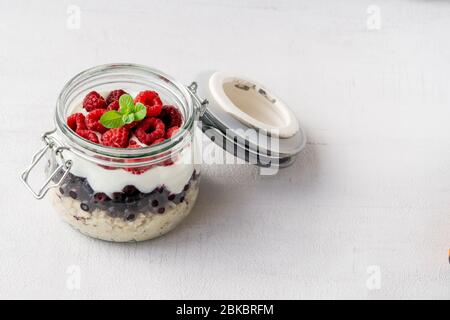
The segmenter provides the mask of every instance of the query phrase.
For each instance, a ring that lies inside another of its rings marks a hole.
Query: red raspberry
[[[158,165],[163,166],[169,166],[174,164],[174,163],[173,159],[174,155],[171,155],[171,158],[165,160],[159,163]],[[167,139],[162,138],[155,140],[152,144],[152,145],[156,145],[165,141]],[[178,157],[176,154],[175,157]]]
[[[74,114],[73,114],[67,118],[67,124],[72,130],[76,132],[78,130],[83,130],[87,129],[84,115],[81,113],[76,113]]]
[[[166,140],[163,138],[158,138],[160,139],[156,139],[151,145],[155,145],[163,142]]]
[[[125,168],[123,169],[126,171],[130,172],[130,173],[138,175],[143,173],[147,171],[153,167],[151,166],[143,166],[143,167]]]
[[[119,110],[120,106],[118,100],[112,102],[108,105],[107,109],[108,111],[115,110],[117,110],[115,111]]]
[[[107,107],[106,103],[104,99],[98,92],[94,91],[88,93],[84,99],[83,102],[83,108],[84,108],[89,112],[96,109],[104,109]]]
[[[118,101],[120,97],[124,94],[128,94],[123,90],[121,89],[117,89],[110,92],[107,97],[106,100],[107,105],[110,105],[112,102],[117,101]]]
[[[170,127],[167,131],[166,134],[166,138],[168,138],[168,139],[172,137],[179,129],[179,127],[177,126],[172,126],[174,127]]]
[[[128,146],[128,148],[141,148],[141,146],[139,144],[138,145],[136,141],[132,140],[130,140]]]
[[[162,109],[161,113],[159,117],[164,123],[167,128],[174,127],[174,126],[181,127],[182,121],[182,116],[180,112],[176,107],[168,105],[167,105],[162,108]]]
[[[165,128],[164,124],[160,119],[156,118],[146,118],[140,122],[138,126],[135,130],[135,134],[138,139],[143,143],[147,145],[151,145],[154,141],[160,138],[163,138],[165,134]]]
[[[135,167],[131,168],[124,168],[125,171],[138,175],[143,173],[147,171],[153,167],[152,165],[148,165],[148,166]],[[136,141],[132,140],[130,140],[128,147],[129,148],[141,148],[141,147]]]
[[[147,107],[147,112],[146,117],[154,117],[158,116],[161,112],[162,108],[162,102],[157,92],[148,90],[147,91],[143,91],[138,94],[134,100],[136,104],[137,103],[139,102],[143,104]]]
[[[118,148],[125,148],[128,146],[129,134],[129,130],[123,127],[119,127],[121,128],[116,128],[110,129],[103,134],[102,137],[102,145]]]
[[[106,132],[108,129],[102,125],[99,121],[101,117],[106,111],[106,109],[96,109],[92,111],[86,116],[86,121],[87,127],[88,129],[102,133]]]
[[[174,161],[172,159],[168,159],[164,161],[163,160],[162,166],[169,166],[174,164]]]
[[[169,166],[174,164],[178,159],[179,158],[179,154],[171,154],[171,157],[170,158],[163,161],[160,165],[165,166]]]
[[[135,121],[133,122],[132,122],[123,126],[123,127],[128,129],[129,130],[130,130],[135,127],[135,126],[139,123]]]
[[[94,131],[85,129],[80,129],[82,130],[77,130],[76,133],[83,138],[95,143],[99,143],[98,137],[97,136]]]

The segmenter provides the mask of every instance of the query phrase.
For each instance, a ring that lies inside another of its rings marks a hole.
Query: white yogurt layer
[[[163,185],[172,193],[180,193],[189,181],[194,171],[194,167],[191,152],[191,147],[187,147],[181,151],[179,158],[172,165],[166,166],[155,166],[141,174],[134,174],[120,168],[113,170],[106,169],[98,165],[80,157],[71,152],[64,153],[64,156],[73,162],[70,172],[75,175],[81,177],[86,178],[89,184],[95,192],[102,192],[111,197],[113,192],[121,191],[126,185],[133,185],[142,192],[146,193],[150,192],[156,188]]]

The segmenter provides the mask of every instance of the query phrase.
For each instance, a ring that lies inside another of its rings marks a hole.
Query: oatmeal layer
[[[67,222],[73,227],[83,233],[89,236],[107,241],[122,242],[142,241],[147,240],[163,235],[171,230],[182,220],[188,215],[195,203],[198,193],[198,187],[194,187],[189,189],[186,193],[184,201],[177,204],[173,203],[169,204],[164,213],[155,213],[151,211],[145,211],[137,213],[135,219],[131,221],[118,217],[113,217],[105,210],[97,208],[90,212],[84,211],[80,205],[81,201],[70,197],[61,197],[55,189],[51,191],[52,202],[56,210],[62,217]]]

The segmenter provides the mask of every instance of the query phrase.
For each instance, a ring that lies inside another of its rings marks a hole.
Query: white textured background
[[[0,137],[1,141],[0,172],[0,298],[450,298],[450,267],[447,256],[450,240],[450,1],[287,1],[206,1],[14,1],[0,0]],[[157,67],[187,84],[202,70],[211,69],[240,72],[258,80],[274,90],[291,105],[308,134],[309,144],[295,164],[274,177],[260,177],[255,167],[204,166],[201,196],[191,216],[175,231],[154,241],[136,244],[115,244],[98,241],[82,236],[58,220],[48,201],[35,201],[19,182],[18,175],[39,145],[39,135],[52,126],[52,115],[57,95],[66,81],[84,68],[110,62],[135,62]],[[81,29],[67,29],[67,8],[72,3],[81,9]],[[66,285],[70,265],[79,266],[81,281],[80,290],[70,290]],[[367,284],[373,264],[380,271],[381,287],[372,291]],[[381,10],[380,30],[372,30],[370,7]]]

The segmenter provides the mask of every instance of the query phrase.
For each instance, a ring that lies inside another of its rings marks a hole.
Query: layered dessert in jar
[[[61,91],[56,102],[54,118],[55,128],[42,134],[42,145],[32,157],[31,163],[21,174],[21,180],[36,199],[41,199],[50,193],[55,210],[72,226],[87,235],[104,240],[122,242],[148,240],[164,234],[171,230],[189,214],[198,196],[200,172],[198,165],[202,161],[201,145],[197,145],[196,134],[203,133],[224,150],[246,162],[257,165],[266,170],[263,174],[274,174],[280,168],[291,164],[306,142],[303,131],[298,129],[295,118],[286,105],[256,82],[231,74],[216,72],[209,72],[199,75],[196,82],[186,86],[161,71],[142,65],[121,63],[97,66],[81,72],[68,81]],[[49,157],[45,180],[39,187],[30,183],[30,174],[47,153]],[[245,112],[249,106],[268,114],[280,113],[284,118],[276,123],[263,123],[267,118],[256,118]],[[271,126],[277,129],[278,134],[272,134]]]
[[[192,141],[177,148],[168,149],[165,153],[160,151],[157,156],[128,157],[108,163],[108,158],[99,156],[99,162],[97,163],[71,152],[64,153],[65,160],[70,161],[71,167],[64,177],[62,171],[53,177],[53,181],[61,181],[59,187],[51,190],[52,202],[58,213],[72,226],[87,235],[104,240],[122,242],[148,240],[166,233],[175,227],[191,210],[197,197],[200,171],[193,164],[193,146]],[[180,108],[176,105],[165,103],[157,91],[148,89],[137,92],[127,92],[120,88],[105,92],[90,91],[81,101],[74,103],[66,118],[66,124],[75,135],[100,148],[109,148],[118,149],[124,154],[157,148],[182,134],[184,119]],[[56,167],[57,161],[54,160],[52,170]]]

